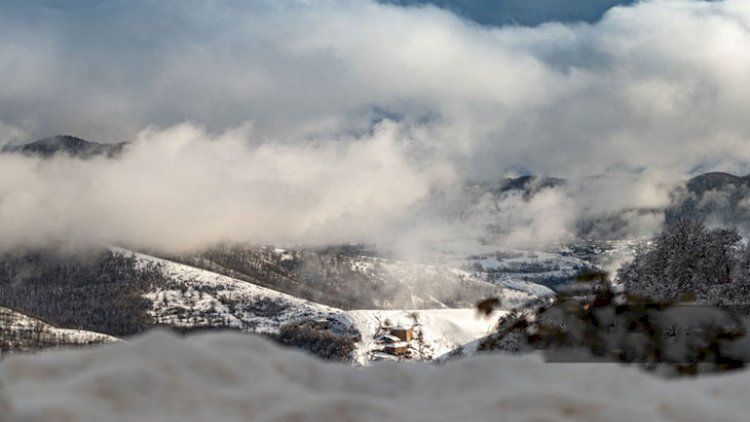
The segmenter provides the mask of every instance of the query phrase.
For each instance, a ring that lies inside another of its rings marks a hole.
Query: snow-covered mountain
[[[84,330],[68,329],[60,328],[4,307],[0,307],[0,355],[6,352],[29,352],[51,347],[60,347],[79,346],[115,342],[119,340],[114,337],[99,333]]]
[[[230,245],[215,247],[201,253],[185,256],[169,257],[169,259],[229,276],[320,303],[344,309],[422,309],[472,307],[476,302],[489,296],[501,294],[503,290],[479,277],[452,265],[434,265],[409,262],[377,256],[371,251],[353,247],[331,247],[325,248],[288,250],[271,247]]]
[[[341,255],[263,248],[245,255],[250,263],[258,264],[253,271],[238,267],[242,272],[221,267],[222,273],[122,248],[112,248],[81,261],[40,252],[15,254],[5,257],[0,266],[0,299],[27,315],[42,316],[65,327],[91,329],[123,338],[156,326],[166,326],[181,332],[214,329],[228,329],[272,336],[280,335],[284,326],[304,323],[308,334],[319,332],[345,337],[354,343],[353,360],[365,365],[370,360],[383,358],[391,329],[404,328],[412,331],[403,351],[392,355],[400,359],[433,359],[465,343],[486,335],[499,315],[486,319],[478,318],[474,307],[477,302],[488,297],[501,297],[506,310],[522,304],[537,296],[527,290],[495,285],[470,272],[443,266],[411,263],[369,256]],[[341,285],[343,292],[359,292],[368,297],[364,302],[349,301],[347,309],[314,301],[311,297],[330,297]],[[267,287],[271,285],[289,289],[292,281],[304,287],[294,294]],[[358,305],[378,303],[380,310]],[[338,263],[325,267],[330,260]]]
[[[727,226],[736,226],[745,234],[750,233],[750,225],[747,218],[750,207],[750,176],[738,176],[726,173],[714,172],[699,175],[687,181],[684,185],[680,186],[672,192],[671,202],[666,211],[666,223],[671,224],[682,218],[703,219],[712,225]]]
[[[213,328],[235,329],[259,333],[276,333],[281,325],[289,322],[308,319],[316,320],[329,318],[341,313],[340,309],[335,308],[302,299],[248,282],[191,266],[115,247],[116,253],[128,256],[134,256],[138,265],[157,265],[168,282],[154,286],[145,296],[153,305],[149,312],[156,324],[188,329]]]
[[[384,310],[344,310],[306,300],[242,280],[183,264],[115,247],[115,253],[134,257],[140,266],[157,266],[165,276],[167,282],[155,286],[144,296],[153,304],[149,313],[156,324],[186,330],[225,328],[264,334],[276,334],[284,324],[307,321],[318,323],[323,330],[359,332],[352,359],[363,365],[373,360],[392,359],[434,359],[464,344],[484,336],[492,329],[501,311],[489,317],[480,317],[474,307],[407,310],[402,309]],[[408,353],[399,356],[383,352],[387,343],[380,339],[389,332],[389,327],[402,327],[414,331],[414,338],[406,342]],[[534,297],[528,293],[511,289],[498,289],[509,309]],[[389,272],[402,265],[408,272],[413,264],[390,261],[387,265]]]

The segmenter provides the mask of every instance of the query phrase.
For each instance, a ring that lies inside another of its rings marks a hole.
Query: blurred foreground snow
[[[490,355],[467,358],[441,366],[385,362],[362,368],[326,363],[293,350],[283,350],[261,337],[232,333],[216,333],[179,337],[159,330],[128,342],[101,346],[89,349],[56,351],[26,356],[14,356],[0,362],[0,421],[185,421],[202,420],[225,421],[379,421],[390,420],[409,421],[586,420],[630,421],[637,420],[745,420],[750,411],[750,374],[744,371],[728,375],[670,381],[614,364],[544,364],[536,357],[513,357]]]

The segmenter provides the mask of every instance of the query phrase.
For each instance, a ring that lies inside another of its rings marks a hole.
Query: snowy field
[[[226,333],[213,333],[183,338],[157,331],[129,342],[75,351],[58,351],[10,358],[0,363],[0,420],[7,421],[219,421],[522,421],[634,421],[659,420],[702,421],[742,421],[750,411],[750,374],[744,371],[730,375],[668,381],[616,364],[544,364],[535,357],[517,358],[497,355],[467,358],[441,366],[423,364],[386,362],[363,368],[325,363],[296,351],[284,350],[259,337]]]
[[[378,349],[376,337],[380,326],[386,321],[395,326],[416,327],[422,331],[424,348],[415,359],[436,359],[491,333],[495,327],[498,319],[506,311],[497,311],[488,317],[479,316],[476,309],[438,309],[434,310],[402,311],[398,310],[362,310],[348,311],[345,316],[350,324],[362,334],[362,338],[355,351],[354,362],[364,365],[378,358],[373,355],[373,351]],[[413,345],[415,349],[420,348],[416,340]],[[413,316],[417,317],[416,324]]]

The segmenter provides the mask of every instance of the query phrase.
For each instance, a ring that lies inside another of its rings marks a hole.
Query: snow
[[[443,365],[385,362],[362,368],[325,363],[297,351],[284,350],[260,337],[231,333],[216,333],[182,337],[157,331],[125,343],[101,346],[83,350],[57,351],[35,355],[10,357],[0,363],[0,421],[186,421],[209,420],[234,421],[371,421],[396,420],[400,421],[595,420],[620,421],[651,420],[745,420],[750,408],[750,374],[744,371],[727,375],[666,381],[633,368],[610,364],[545,364],[536,356],[517,357],[486,355],[459,360]]]
[[[11,342],[12,337],[20,337],[17,341],[22,341],[24,333],[37,332],[38,337],[37,341],[47,342],[61,346],[78,345],[86,345],[96,343],[103,343],[120,341],[116,338],[105,334],[84,330],[60,328],[4,307],[0,307],[0,319],[2,322],[2,328],[0,334],[5,334],[4,340]],[[22,344],[16,344],[23,350],[24,348]]]
[[[474,255],[469,260],[472,266],[488,274],[489,279],[494,283],[504,287],[521,289],[536,295],[552,293],[548,288],[546,293],[541,288],[540,284],[549,284],[554,285],[559,283],[563,280],[570,280],[581,271],[591,267],[591,263],[574,256],[566,256],[560,251],[554,252],[514,250],[500,250],[492,254]],[[527,285],[522,284],[518,281],[527,281]]]
[[[347,312],[344,316],[349,324],[355,327],[362,335],[361,341],[357,343],[354,360],[358,364],[365,365],[382,355],[374,353],[381,349],[385,342],[379,339],[384,336],[379,333],[379,329],[387,320],[393,328],[397,326],[411,327],[415,325],[412,315],[417,315],[419,326],[423,334],[424,349],[421,358],[417,352],[417,359],[436,359],[468,343],[472,342],[489,334],[495,326],[496,322],[503,312],[498,311],[486,318],[478,315],[476,309],[436,309],[411,311],[403,310],[360,310]],[[415,350],[420,347],[416,339],[409,343]]]
[[[175,286],[159,286],[144,296],[154,304],[150,313],[157,323],[178,327],[193,328],[198,327],[229,328],[260,333],[276,332],[283,323],[306,319],[318,320],[341,313],[339,309],[312,302],[224,275],[121,248],[113,248],[116,253],[134,256],[140,265],[157,264],[165,276],[174,282]],[[277,309],[272,312],[258,308],[259,304],[264,305],[271,302]]]
[[[281,325],[292,321],[331,319],[340,322],[343,326],[355,328],[361,335],[352,359],[355,364],[366,365],[372,361],[387,358],[378,352],[383,349],[384,343],[378,340],[384,333],[378,331],[384,320],[390,320],[393,325],[413,326],[414,322],[410,315],[417,314],[423,336],[421,344],[415,341],[410,342],[415,352],[409,359],[418,360],[438,359],[443,355],[485,336],[492,330],[502,312],[497,312],[489,318],[479,317],[474,308],[452,309],[436,304],[439,309],[401,310],[358,310],[346,311],[301,299],[293,296],[220,274],[129,250],[117,248],[115,252],[134,256],[141,265],[156,264],[174,285],[159,286],[144,296],[152,302],[151,315],[157,323],[178,328],[225,328],[257,333],[276,333]],[[528,294],[513,290],[506,290],[504,296],[508,303],[522,303],[531,298]],[[274,312],[259,312],[257,304],[271,301],[282,306]],[[408,272],[409,264],[401,265],[385,262],[380,264],[394,272]],[[435,266],[419,266],[427,271],[445,271]],[[469,276],[465,271],[450,269],[460,276]],[[277,254],[286,254],[285,250],[276,250]]]
[[[498,277],[492,280],[492,282],[511,291],[523,292],[532,297],[553,296],[556,294],[553,290],[546,286],[536,283],[514,278],[510,275],[505,277]]]
[[[535,296],[517,289],[502,290],[504,309],[488,317],[480,317],[475,308],[449,308],[435,299],[434,309],[404,310],[344,310],[310,301],[225,275],[122,248],[112,248],[112,252],[134,257],[138,265],[156,265],[169,281],[155,287],[143,296],[152,303],[149,313],[154,323],[188,331],[194,329],[229,329],[262,334],[274,334],[286,323],[308,320],[328,320],[340,322],[341,327],[356,329],[361,335],[352,356],[352,362],[359,365],[369,365],[372,361],[395,358],[382,352],[385,345],[381,337],[388,334],[381,329],[383,322],[389,320],[393,325],[414,326],[412,315],[418,314],[420,338],[408,342],[411,353],[397,357],[402,360],[437,360],[459,348],[466,351],[493,330],[499,317],[510,308],[526,302]],[[407,280],[417,274],[436,277],[447,272],[460,279],[473,280],[472,275],[467,271],[441,266],[397,262],[374,258],[353,261],[361,271],[375,264],[390,277]],[[280,256],[289,254],[288,250],[276,249],[272,252]]]
[[[384,309],[413,308],[451,308],[457,305],[449,306],[446,302],[447,295],[441,299],[435,296],[452,291],[460,286],[469,289],[473,286],[477,294],[496,295],[502,294],[507,298],[521,302],[529,300],[532,295],[527,292],[512,288],[497,289],[494,282],[490,282],[483,276],[458,268],[435,263],[421,263],[367,256],[349,257],[351,261],[350,271],[364,275],[365,277],[391,289],[395,287],[409,294],[409,301],[400,301],[395,304],[381,298],[375,298],[377,303]],[[485,297],[475,297],[477,302]],[[460,306],[471,305],[465,301]],[[461,262],[462,267],[466,262]]]

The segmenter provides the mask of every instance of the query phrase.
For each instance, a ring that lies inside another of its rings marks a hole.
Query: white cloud
[[[3,246],[41,246],[51,243],[64,246],[122,244],[130,246],[185,250],[221,241],[291,242],[368,241],[394,223],[427,194],[432,183],[445,183],[452,175],[436,164],[415,169],[406,161],[401,140],[394,124],[382,123],[370,136],[302,145],[263,144],[248,147],[252,134],[246,129],[213,135],[191,125],[182,125],[164,130],[146,130],[118,160],[99,159],[87,161],[65,158],[46,160],[13,155],[0,155],[0,229]]]
[[[664,203],[666,186],[696,167],[746,171],[750,160],[750,121],[744,114],[750,107],[750,7],[745,1],[649,1],[610,10],[597,24],[547,24],[536,27],[480,27],[438,8],[403,8],[362,0],[218,2],[104,1],[86,8],[57,9],[31,2],[0,7],[0,118],[15,134],[0,129],[2,141],[66,132],[98,140],[139,140],[121,162],[59,160],[47,161],[0,157],[0,225],[5,243],[32,243],[46,239],[125,241],[148,246],[192,246],[197,242],[223,239],[260,241],[388,237],[412,217],[433,188],[470,180],[492,180],[522,170],[582,180],[589,175],[616,174],[610,185],[562,200],[578,214],[600,206],[629,208]],[[567,210],[552,230],[530,223],[524,233],[535,238],[541,231],[565,234],[571,229]]]

